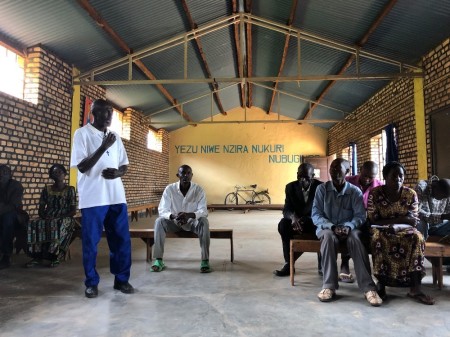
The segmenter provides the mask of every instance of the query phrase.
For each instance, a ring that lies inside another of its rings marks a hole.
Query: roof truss
[[[252,107],[252,85],[257,85],[273,91],[269,112],[271,110],[276,95],[286,95],[308,101],[310,106],[303,122],[310,117],[312,112],[320,103],[327,91],[336,81],[349,80],[391,80],[404,77],[414,78],[424,76],[421,68],[366,51],[362,49],[369,35],[394,4],[396,0],[392,0],[369,29],[357,46],[345,44],[292,27],[297,1],[293,1],[290,17],[287,26],[276,22],[253,15],[249,12],[236,13],[237,3],[233,0],[232,5],[234,14],[199,26],[194,22],[185,1],[183,1],[183,6],[191,31],[177,35],[172,38],[133,52],[126,44],[93,9],[87,0],[77,0],[82,7],[95,19],[111,37],[128,55],[81,74],[74,80],[74,84],[83,86],[98,85],[106,86],[121,85],[156,85],[170,103],[169,108],[153,112],[144,113],[149,117],[174,107],[189,125],[196,124],[183,110],[183,105],[210,94],[222,114],[226,114],[219,97],[219,83],[228,88],[227,84],[238,85],[240,94],[241,106]],[[277,76],[252,76],[252,49],[251,24],[285,34],[285,41],[283,55]],[[214,77],[209,69],[201,42],[201,37],[221,29],[225,29],[229,26],[233,26],[234,37],[237,56],[238,77]],[[302,40],[308,42],[348,53],[349,57],[346,63],[337,74],[307,75],[302,75],[300,70]],[[149,56],[180,45],[184,45],[184,77],[175,79],[157,79],[150,70],[143,64],[142,59]],[[278,90],[278,82],[304,82],[306,81],[331,81],[315,101],[300,97],[284,91]],[[192,84],[194,83],[207,83],[210,87],[210,92],[180,103],[164,88],[164,84]],[[189,62],[187,54],[188,43],[193,39],[207,76],[200,78],[188,77],[188,68]],[[290,38],[297,38],[297,76],[281,76],[287,51],[287,46]],[[379,73],[373,74],[361,73],[359,63],[364,58],[395,66],[399,70],[394,73]],[[122,80],[108,81],[96,81],[96,76],[122,66],[127,66],[128,76]],[[133,64],[147,76],[148,80],[133,80]],[[356,63],[356,74],[344,74],[345,70],[354,62]],[[273,82],[272,88],[265,86],[262,82]],[[251,2],[247,2],[246,7],[247,12],[251,8]],[[327,107],[335,110],[339,109],[328,106]],[[342,111],[345,115],[349,112]],[[331,122],[327,120],[322,123]]]

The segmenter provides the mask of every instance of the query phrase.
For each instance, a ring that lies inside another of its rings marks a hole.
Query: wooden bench
[[[437,285],[439,289],[442,289],[443,279],[442,262],[444,257],[450,257],[450,245],[439,243],[440,237],[431,236],[427,239],[424,256],[429,259],[432,264],[432,269],[433,285]],[[313,234],[309,235],[305,234],[300,238],[296,237],[290,241],[290,281],[292,286],[294,286],[294,253],[307,252],[319,253],[321,242]],[[345,244],[340,244],[338,248],[338,253],[346,253],[347,249]]]
[[[154,244],[154,229],[144,229],[130,228],[130,238],[139,238],[143,240],[146,244],[147,248],[147,261],[150,262],[152,261],[152,248]],[[234,262],[233,229],[210,229],[210,239],[230,239],[230,261]],[[181,231],[174,233],[167,233],[166,237],[171,238],[199,238],[195,233],[186,231]],[[72,242],[76,237],[81,238],[81,230],[76,230],[73,235]],[[106,237],[106,233],[103,231],[102,237]],[[68,253],[70,259],[70,249]]]
[[[207,207],[210,212],[214,212],[216,210],[243,210],[245,214],[251,210],[283,210],[284,206],[283,204],[243,204],[235,205],[215,204],[211,204],[207,206]]]
[[[433,242],[434,240],[431,236],[432,242],[428,239],[426,243],[425,252],[425,257],[430,261],[432,265],[432,269],[433,285],[438,287],[438,289],[442,289],[443,285],[443,270],[442,268],[443,258],[450,257],[450,245],[437,242]]]
[[[159,202],[151,202],[153,203],[148,203],[139,205],[131,206],[128,207],[128,212],[132,213],[131,214],[131,223],[133,220],[138,221],[138,215],[140,211],[145,211],[145,217],[150,216],[150,218],[152,214],[152,210],[158,207],[159,206]]]
[[[294,272],[295,264],[294,253],[300,253],[311,252],[320,253],[320,249],[321,243],[319,239],[317,238],[315,234],[303,234],[300,236],[294,236],[294,240],[290,240],[290,281],[292,286],[294,286]],[[338,247],[338,253],[347,253],[347,248],[345,243],[341,243]]]

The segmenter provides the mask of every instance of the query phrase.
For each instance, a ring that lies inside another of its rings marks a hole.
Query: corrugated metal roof
[[[415,63],[419,62],[421,57],[433,48],[450,36],[450,1],[446,0],[428,0],[426,1],[398,1],[395,6],[381,23],[379,27],[374,33],[369,40],[366,49],[370,51],[375,51],[384,55],[411,63]]]
[[[76,0],[48,0],[44,1],[0,1],[0,37],[18,49],[40,44],[64,60],[85,72],[126,56],[126,52],[114,40],[88,13]],[[450,1],[434,0],[420,1],[398,0],[368,38],[362,50],[404,62],[417,63],[421,56],[450,36]],[[137,51],[163,43],[192,30],[181,1],[157,0],[112,1],[108,0],[92,0],[87,2],[130,49]],[[390,2],[389,0],[316,0],[312,1],[297,1],[292,28],[352,47],[359,42]],[[277,76],[282,62],[285,34],[275,31],[287,23],[292,11],[293,0],[252,0],[251,15],[272,28],[252,24],[251,34],[245,42],[251,41],[252,76]],[[247,63],[245,43],[239,60],[237,52],[241,45],[236,46],[234,24],[200,36],[201,53],[194,41],[188,41],[188,78],[203,79],[207,77],[205,60],[213,78],[238,77],[239,71],[238,65],[243,57]],[[168,122],[183,120],[179,113],[155,85],[122,85],[108,87],[107,98],[120,108],[131,106],[149,116],[163,109],[168,109],[153,116],[152,121],[164,122],[170,131],[186,124],[175,125]],[[309,118],[339,119],[356,108],[385,85],[386,81],[336,81]],[[310,103],[320,97],[329,80],[302,82],[281,82],[277,89],[285,93],[276,95],[271,110],[292,118],[302,119],[309,111]],[[191,101],[182,108],[196,122],[221,112],[215,100],[211,106],[212,85],[207,83],[163,84],[172,99],[178,102]],[[301,76],[334,75],[340,71],[351,54],[346,52],[303,40],[301,44]],[[157,79],[182,79],[184,75],[184,47],[179,45],[143,58],[142,62]],[[195,24],[202,28],[220,19],[227,19],[233,13],[231,0],[186,0],[186,5]],[[252,104],[267,111],[270,107],[273,83],[266,81],[252,85]],[[242,104],[238,86],[228,82],[217,83],[219,88],[230,87],[218,93],[225,112]],[[297,76],[297,39],[291,36],[281,76]],[[364,58],[360,58],[360,73],[387,73],[397,71],[397,67]],[[108,81],[128,79],[127,64],[98,75],[94,79]],[[148,78],[134,65],[133,80],[143,80]],[[356,74],[354,61],[344,74]],[[319,126],[328,127],[333,124],[326,123]]]

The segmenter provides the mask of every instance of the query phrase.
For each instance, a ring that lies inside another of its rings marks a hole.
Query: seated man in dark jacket
[[[314,176],[314,169],[312,165],[308,163],[304,163],[299,166],[297,173],[297,180],[286,185],[285,192],[285,203],[283,211],[283,217],[278,225],[278,230],[281,236],[285,263],[280,270],[275,270],[274,273],[277,276],[286,276],[290,275],[290,241],[295,234],[308,233],[314,233],[316,229],[311,219],[311,211],[316,189],[322,182],[313,178]],[[319,270],[321,269],[319,260]]]
[[[11,169],[6,165],[2,164],[0,167],[0,255],[2,255],[0,262],[0,269],[8,268],[11,263],[10,258],[12,254],[13,248],[14,229],[17,224],[18,218],[18,211],[22,208],[23,188],[21,183],[13,179],[12,176]]]

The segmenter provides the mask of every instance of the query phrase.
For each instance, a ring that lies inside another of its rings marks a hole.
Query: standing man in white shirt
[[[151,268],[152,271],[159,272],[163,270],[165,266],[163,259],[165,238],[167,232],[190,231],[196,233],[199,238],[201,250],[201,260],[200,272],[204,273],[208,273],[212,270],[209,265],[209,253],[210,237],[206,196],[204,191],[200,186],[195,183],[191,182],[193,175],[191,167],[187,165],[183,165],[179,167],[177,175],[179,182],[173,183],[167,186],[164,191],[158,208],[159,216],[155,222],[155,234],[154,255],[156,259]]]
[[[127,294],[133,293],[134,289],[129,283],[131,263],[131,244],[128,221],[128,215],[124,188],[121,178],[127,171],[128,158],[120,136],[116,133],[107,129],[112,120],[113,109],[109,103],[101,98],[93,102],[91,106],[91,113],[94,117],[94,122],[75,131],[72,151],[71,166],[78,169],[78,182],[79,206],[82,216],[82,240],[83,262],[86,277],[85,282],[85,296],[89,298],[98,297],[98,284],[100,279],[96,269],[97,246],[101,238],[104,226],[110,250],[110,272],[115,275],[114,285],[115,289]]]

